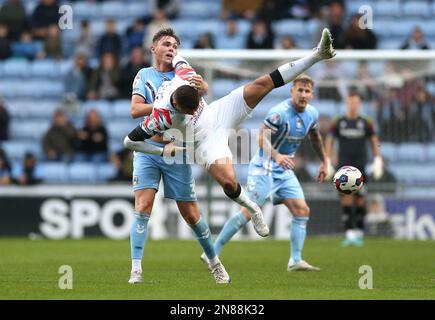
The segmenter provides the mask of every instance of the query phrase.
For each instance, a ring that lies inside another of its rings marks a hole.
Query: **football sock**
[[[363,230],[364,228],[364,218],[366,214],[366,209],[364,205],[363,207],[357,206],[355,210],[356,221],[355,225],[357,229],[359,229]]]
[[[229,241],[248,221],[243,214],[239,210],[239,212],[228,220],[225,224],[214,243],[214,248],[217,255],[219,256],[223,245]]]
[[[316,54],[315,51],[309,55],[300,59],[287,63],[281,66],[277,69],[270,73],[272,79],[276,88],[283,86],[288,83],[292,81],[299,75],[308,69],[317,62],[321,60]]]
[[[306,235],[306,227],[309,217],[293,217],[291,225],[291,232],[290,236],[291,246],[291,259],[296,263],[302,260],[302,253],[304,242]]]
[[[244,191],[243,187],[238,183],[237,190],[234,194],[225,193],[228,197],[240,205],[246,208],[247,208],[250,213],[254,212],[257,206],[256,206],[255,202],[251,201]]]
[[[189,225],[193,231],[204,252],[212,265],[213,265],[214,259],[218,255],[216,255],[211,237],[211,235],[210,230],[208,224],[203,220],[205,219],[200,218],[198,222],[196,224],[190,225]]]
[[[353,208],[350,206],[343,206],[342,209],[343,213],[342,218],[342,222],[343,220],[345,230],[348,230],[353,228],[353,213],[352,215]]]
[[[143,256],[144,248],[147,238],[147,226],[150,216],[150,215],[138,212],[134,212],[134,219],[131,227],[130,234],[131,255],[132,261],[132,271],[138,270],[138,264],[137,260],[141,260]]]

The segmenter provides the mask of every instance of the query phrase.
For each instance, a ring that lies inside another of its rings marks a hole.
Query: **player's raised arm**
[[[131,150],[149,154],[161,155],[161,156],[167,153],[174,155],[176,151],[185,149],[183,148],[175,146],[171,143],[162,148],[145,142],[144,140],[148,139],[157,134],[162,133],[172,127],[172,116],[170,110],[158,109],[154,109],[151,115],[147,116],[144,121],[127,135],[124,140],[124,147]]]
[[[176,75],[182,79],[189,82],[189,84],[198,90],[201,96],[205,96],[208,91],[208,83],[203,79],[201,75],[197,74],[195,70],[187,61],[187,60],[182,57],[177,55],[174,58],[172,62]]]

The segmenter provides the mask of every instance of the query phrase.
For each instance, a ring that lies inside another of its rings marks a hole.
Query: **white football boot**
[[[287,271],[291,272],[296,271],[320,271],[320,268],[313,266],[307,263],[306,261],[302,260],[297,263],[292,263],[290,262],[287,267]]]
[[[249,211],[251,216],[252,223],[257,234],[263,237],[265,237],[269,235],[269,229],[264,219],[264,217],[261,209],[258,205],[254,203],[254,205],[255,211],[253,212]]]
[[[206,255],[204,254],[206,253],[202,253],[200,257],[200,258],[205,265],[206,265],[207,268],[211,273],[212,269],[212,268],[208,259]]]
[[[142,273],[139,271],[132,271],[131,274],[130,278],[128,282],[130,284],[141,284],[142,282]]]
[[[332,41],[333,40],[330,32],[327,28],[323,28],[322,35],[320,40],[317,46],[314,50],[318,51],[317,52],[317,56],[318,56],[320,60],[326,60],[332,58],[336,55],[335,49],[333,48]]]
[[[213,266],[211,271],[214,277],[217,284],[227,284],[231,282],[230,276],[229,276],[222,263],[220,262],[219,262]]]

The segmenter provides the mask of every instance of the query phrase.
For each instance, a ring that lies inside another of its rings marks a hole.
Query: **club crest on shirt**
[[[302,121],[301,119],[297,119],[296,122],[296,131],[302,131],[303,125]]]
[[[137,185],[138,183],[138,176],[136,175],[134,176],[133,177],[132,181],[133,185]]]

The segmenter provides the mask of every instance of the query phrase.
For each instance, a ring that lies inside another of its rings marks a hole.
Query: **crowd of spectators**
[[[26,10],[22,0],[5,0],[0,9],[0,59],[19,58],[30,60],[41,59],[72,59],[73,65],[63,80],[66,100],[73,101],[130,99],[132,81],[140,69],[151,65],[150,45],[153,34],[162,27],[169,27],[178,16],[182,0],[148,0],[148,14],[134,21],[122,35],[117,30],[117,19],[107,19],[104,33],[98,37],[92,33],[89,20],[80,20],[78,37],[74,40],[73,52],[66,52],[58,25],[59,17],[59,2],[55,0],[41,0],[30,14]],[[192,45],[197,49],[291,49],[300,48],[292,35],[276,36],[272,23],[281,19],[317,19],[330,28],[334,41],[334,46],[339,49],[377,49],[378,37],[372,30],[359,27],[361,15],[357,14],[348,19],[345,13],[345,1],[283,0],[270,1],[260,0],[221,0],[222,8],[218,18],[225,22],[227,28],[223,34],[208,32],[200,35]],[[376,102],[375,118],[379,126],[379,135],[383,141],[400,142],[429,142],[435,140],[435,99],[420,82],[411,80],[401,85],[388,88],[374,88],[366,84],[356,84],[366,100]],[[59,109],[53,116],[52,125],[44,137],[42,143],[45,159],[49,161],[88,161],[98,163],[111,160],[117,170],[117,176],[113,179],[126,180],[131,178],[131,153],[123,150],[111,155],[108,151],[108,135],[100,116],[94,109],[87,112],[83,128],[76,128],[68,119],[67,113]],[[2,184],[10,183],[29,184],[38,182],[39,178],[34,176],[35,156],[26,153],[20,173],[12,177],[10,164],[3,150],[0,154],[0,177]],[[334,80],[335,86],[319,87],[318,97],[340,101],[345,92],[340,82],[343,70],[331,60],[315,76],[316,81]],[[400,49],[430,49],[420,28],[416,27],[404,41]],[[10,115],[0,100],[0,142],[8,139]],[[245,36],[238,28],[239,18],[251,21],[251,29]],[[358,79],[369,79],[366,65],[360,63]],[[90,59],[96,59],[99,64],[91,66]],[[308,36],[317,39],[320,29],[313,35]],[[90,2],[104,2],[96,0],[86,0]]]

